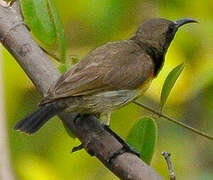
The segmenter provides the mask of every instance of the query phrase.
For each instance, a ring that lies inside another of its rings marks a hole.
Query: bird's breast
[[[149,79],[148,79],[137,88],[137,98],[143,95],[148,88],[149,88],[154,77],[154,75],[151,75]]]

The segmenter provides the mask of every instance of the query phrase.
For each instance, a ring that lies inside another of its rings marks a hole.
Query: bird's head
[[[197,23],[197,21],[193,19],[188,18],[184,18],[176,21],[171,21],[166,19],[160,18],[155,18],[157,19],[153,19],[147,20],[140,25],[136,33],[132,38],[133,39],[137,39],[138,42],[141,43],[140,42],[148,46],[148,47],[158,49],[156,50],[160,51],[165,54],[178,29],[182,26],[189,23]]]

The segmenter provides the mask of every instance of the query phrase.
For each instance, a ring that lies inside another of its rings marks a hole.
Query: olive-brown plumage
[[[38,110],[28,117],[16,124],[15,129],[31,134],[35,132],[51,117],[64,110],[71,112],[102,114],[106,115],[105,118],[105,123],[109,123],[110,113],[114,110],[121,107],[142,95],[147,88],[152,79],[157,75],[162,66],[166,52],[179,27],[184,24],[197,21],[190,19],[182,19],[174,22],[166,19],[159,18],[145,21],[144,23],[140,25],[136,33],[128,40],[110,43],[108,43],[96,49],[90,53],[59,78],[59,80],[49,89],[48,93],[41,102]]]
[[[57,82],[54,87],[50,89],[48,96],[44,99],[44,103],[60,98],[72,96],[77,96],[88,95],[105,91],[121,90],[128,89],[135,89],[139,87],[145,81],[149,78],[152,73],[154,69],[154,64],[150,56],[136,43],[132,40],[126,40],[118,42],[109,43],[96,49],[83,59],[77,64],[62,76]]]

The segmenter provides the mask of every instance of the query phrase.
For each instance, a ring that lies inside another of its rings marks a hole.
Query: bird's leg
[[[73,147],[71,153],[73,153],[77,151],[82,150],[84,148],[83,144],[81,144],[78,146]]]
[[[82,143],[78,146],[73,147],[72,151],[70,152],[73,153],[80,150],[85,149],[83,148],[87,147],[87,143]],[[74,117],[73,122],[74,120],[74,124],[77,124],[79,120],[81,120],[84,115],[78,114]],[[88,153],[92,156],[94,156],[94,153],[90,151],[87,150]]]
[[[112,155],[108,160],[110,162],[118,156],[126,152],[129,152],[134,154],[138,156],[139,158],[140,156],[140,154],[133,148],[127,143],[109,127],[109,125],[111,113],[107,113],[109,114],[104,115],[103,120],[102,119],[104,129],[110,134],[114,137],[121,143],[123,147],[121,149],[114,153]]]
[[[107,112],[109,113],[104,114],[102,119],[102,123],[107,126],[109,126],[111,117],[111,112]]]
[[[108,132],[120,142],[123,146],[119,151],[114,153],[110,158],[111,159],[113,159],[117,157],[117,156],[126,152],[129,152],[134,154],[138,156],[139,158],[140,156],[140,154],[133,148],[127,143],[124,141],[126,140],[124,140],[111,129],[108,125],[104,125],[104,129]]]
[[[109,127],[109,125],[111,113],[106,113],[108,114],[104,114],[102,121],[104,129],[122,144],[123,147],[119,150],[115,152],[109,157],[108,162],[111,163],[111,161],[120,155],[126,152],[129,152],[134,154],[140,157],[140,154],[133,148],[127,143]],[[79,151],[85,147],[85,144],[81,144],[78,146],[73,148],[72,151],[73,152]],[[75,123],[83,117],[79,114],[75,117],[74,122]],[[95,155],[92,153],[88,153],[92,156]],[[98,116],[100,115],[95,115]]]

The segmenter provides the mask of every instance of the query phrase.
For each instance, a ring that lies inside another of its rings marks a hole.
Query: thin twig
[[[144,105],[144,104],[137,101],[134,101],[135,104],[155,114],[159,115],[159,116],[164,118],[165,119],[169,120],[169,121],[181,126],[182,127],[183,127],[197,134],[206,138],[210,140],[213,140],[213,137],[207,134],[192,127],[181,122],[158,111],[146,105]]]
[[[167,152],[162,152],[162,154],[164,157],[167,163],[168,168],[169,172],[170,180],[176,180],[176,179],[173,167],[171,160],[170,156],[171,158],[171,154]]]

